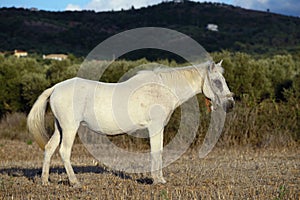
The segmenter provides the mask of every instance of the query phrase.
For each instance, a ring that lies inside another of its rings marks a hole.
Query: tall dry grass
[[[10,113],[1,119],[0,126],[0,139],[20,140],[23,141],[29,142],[32,141],[32,137],[31,136],[27,130],[26,125],[26,120],[27,122],[26,115],[23,113]]]
[[[218,145],[229,146],[237,145],[259,147],[280,147],[285,146],[285,147],[298,145],[300,140],[299,117],[299,103],[293,109],[290,104],[286,102],[276,102],[269,100],[265,100],[265,101],[252,105],[244,101],[239,102],[233,112],[228,115],[224,129]]]
[[[276,102],[268,100],[258,103],[250,103],[246,100],[242,100],[237,102],[233,112],[228,114],[222,134],[217,145],[221,147],[239,146],[260,147],[273,147],[292,146],[299,145],[300,139],[299,117],[300,103],[294,103],[292,108],[288,102]],[[22,113],[12,113],[3,118],[0,123],[0,139],[19,140],[30,143],[32,137],[28,132],[26,126],[26,115]],[[191,144],[191,148],[198,148],[202,143],[209,125],[210,119],[210,115],[206,110],[204,103],[204,96],[198,96],[200,111],[200,121],[199,128],[193,143]],[[149,143],[148,139],[138,138],[127,135],[110,137],[111,141],[120,147],[135,150],[143,150],[149,148]],[[164,140],[164,144],[169,143],[175,136],[179,127],[181,114],[179,107],[173,114],[168,124],[165,128]],[[50,112],[46,117],[46,124],[49,132],[53,132],[53,117]]]

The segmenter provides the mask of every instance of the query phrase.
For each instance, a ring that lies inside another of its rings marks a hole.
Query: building
[[[43,59],[49,59],[61,61],[66,59],[69,57],[67,55],[63,54],[49,54],[47,55],[43,55]]]
[[[218,25],[214,24],[207,24],[207,28],[206,26],[207,30],[213,31],[216,31],[217,33],[218,29]]]
[[[36,7],[31,7],[29,10],[34,12],[39,11]]]
[[[16,56],[18,58],[23,57],[27,57],[28,55],[29,54],[25,51],[19,50],[14,50],[14,56]]]

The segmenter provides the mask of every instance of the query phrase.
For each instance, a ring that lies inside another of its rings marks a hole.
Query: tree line
[[[300,78],[299,74],[300,64],[300,59],[289,54],[281,55],[276,55],[272,57],[261,58],[257,58],[248,54],[239,52],[233,53],[226,50],[221,52],[211,54],[216,61],[223,60],[223,66],[225,69],[225,77],[230,88],[235,93],[237,101],[244,100],[256,104],[267,99],[277,102],[282,101],[287,102],[294,98],[299,100],[300,92]],[[82,60],[71,56],[68,60],[61,61],[39,59],[35,57],[19,58],[12,56],[5,57],[0,55],[0,116],[13,112],[28,112],[34,102],[43,90],[59,82],[76,76],[81,64]],[[151,62],[144,59],[134,61],[118,60],[112,63],[102,76],[101,80],[108,82],[116,82],[128,71],[136,67]],[[156,61],[166,66],[176,67],[182,65],[174,61],[162,60]]]

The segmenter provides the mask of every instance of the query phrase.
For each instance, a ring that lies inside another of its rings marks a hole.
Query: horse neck
[[[176,68],[166,72],[159,73],[163,83],[169,87],[176,95],[178,99],[180,104],[186,101],[195,95],[202,92],[202,87],[204,82],[205,68],[201,67],[193,66],[187,66],[189,67]]]

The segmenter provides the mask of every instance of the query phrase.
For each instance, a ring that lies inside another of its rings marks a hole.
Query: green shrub
[[[239,52],[224,51],[211,54],[216,62],[223,59],[224,75],[231,90],[236,96],[236,106],[233,112],[228,115],[224,131],[218,144],[223,146],[240,145],[248,145],[261,147],[273,145],[294,145],[299,143],[300,139],[300,77],[299,73],[300,65],[300,59],[288,54],[269,57],[259,57]],[[78,59],[74,58],[63,61],[46,61],[35,58],[22,58],[18,59],[12,56],[8,57],[0,56],[0,116],[2,120],[1,125],[0,138],[18,139],[23,137],[17,134],[27,134],[25,127],[26,122],[24,113],[28,111],[42,91],[56,83],[75,76],[108,82],[116,82],[126,80],[139,70],[152,68],[156,66],[145,59],[134,61],[119,60],[112,63],[99,78],[99,65],[105,66],[110,63],[106,61],[91,61],[85,66],[80,65]],[[204,104],[204,95],[197,95],[201,112],[199,129],[192,147],[199,146],[205,136],[209,124],[210,114],[206,112]],[[180,122],[181,112],[177,108],[166,128],[165,143],[169,142],[176,134]],[[136,140],[132,137],[126,136],[112,138],[117,143],[125,144],[129,143],[133,146],[138,143],[148,144],[147,140]],[[172,61],[160,60],[156,62],[163,66],[177,67],[182,65]]]
[[[225,69],[225,77],[231,89],[236,95],[237,100],[247,97],[249,101],[260,102],[266,99],[284,100],[284,90],[290,88],[294,79],[299,72],[300,62],[288,54],[286,55],[279,55],[268,58],[257,58],[248,54],[238,52],[234,53],[225,51],[212,54],[216,61],[223,59],[223,66]]]

